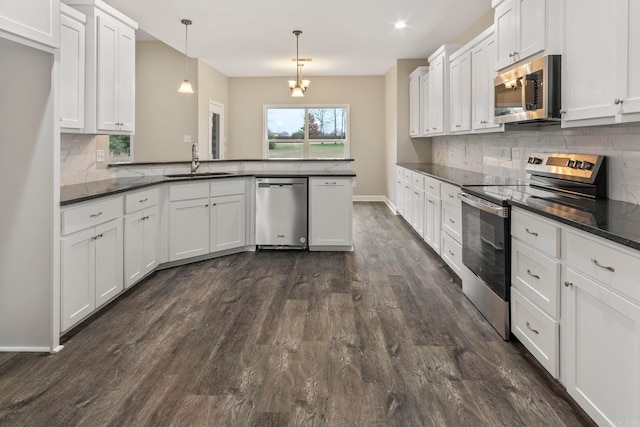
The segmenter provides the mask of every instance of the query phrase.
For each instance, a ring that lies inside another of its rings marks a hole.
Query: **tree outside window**
[[[349,113],[349,106],[319,106],[297,107],[265,107],[266,124],[265,135],[265,158],[312,158],[323,159],[330,158],[343,159],[349,157],[348,121]]]

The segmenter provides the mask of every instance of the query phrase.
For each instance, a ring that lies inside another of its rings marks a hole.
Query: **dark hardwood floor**
[[[381,203],[355,203],[354,208],[355,251],[351,253],[263,252],[239,254],[157,272],[67,339],[60,354],[0,354],[0,425],[39,426],[164,426],[287,426],[575,426],[592,424],[558,384],[544,372],[518,342],[504,342],[464,296],[452,275],[401,218],[395,216]]]

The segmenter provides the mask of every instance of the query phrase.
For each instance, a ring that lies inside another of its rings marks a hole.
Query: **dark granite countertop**
[[[143,188],[164,183],[189,181],[207,179],[220,179],[252,176],[257,177],[356,177],[354,171],[253,171],[251,172],[231,172],[224,175],[207,176],[203,175],[199,176],[192,176],[176,178],[168,178],[162,175],[124,178],[119,178],[69,185],[61,187],[60,201],[60,205],[64,206]]]
[[[578,229],[640,251],[640,205],[608,199],[599,199],[591,200],[568,197],[530,187],[524,182],[502,178],[440,165],[426,164],[405,164],[399,163],[398,165],[439,179],[454,185],[471,187],[481,185],[495,185],[495,187],[477,188],[470,189],[475,193],[482,192],[494,197],[499,196],[507,199],[509,205],[521,208]]]

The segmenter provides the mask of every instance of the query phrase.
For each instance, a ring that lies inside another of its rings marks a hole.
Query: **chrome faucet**
[[[200,165],[199,158],[199,148],[197,142],[192,143],[192,154],[191,169],[191,173],[195,173]]]

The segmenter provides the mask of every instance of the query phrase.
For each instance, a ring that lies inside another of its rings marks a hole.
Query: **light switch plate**
[[[190,143],[192,142],[191,137],[191,135],[184,135],[184,142],[186,143]]]
[[[105,160],[105,150],[99,149],[100,150],[96,150],[96,162],[99,163],[104,162]]]

